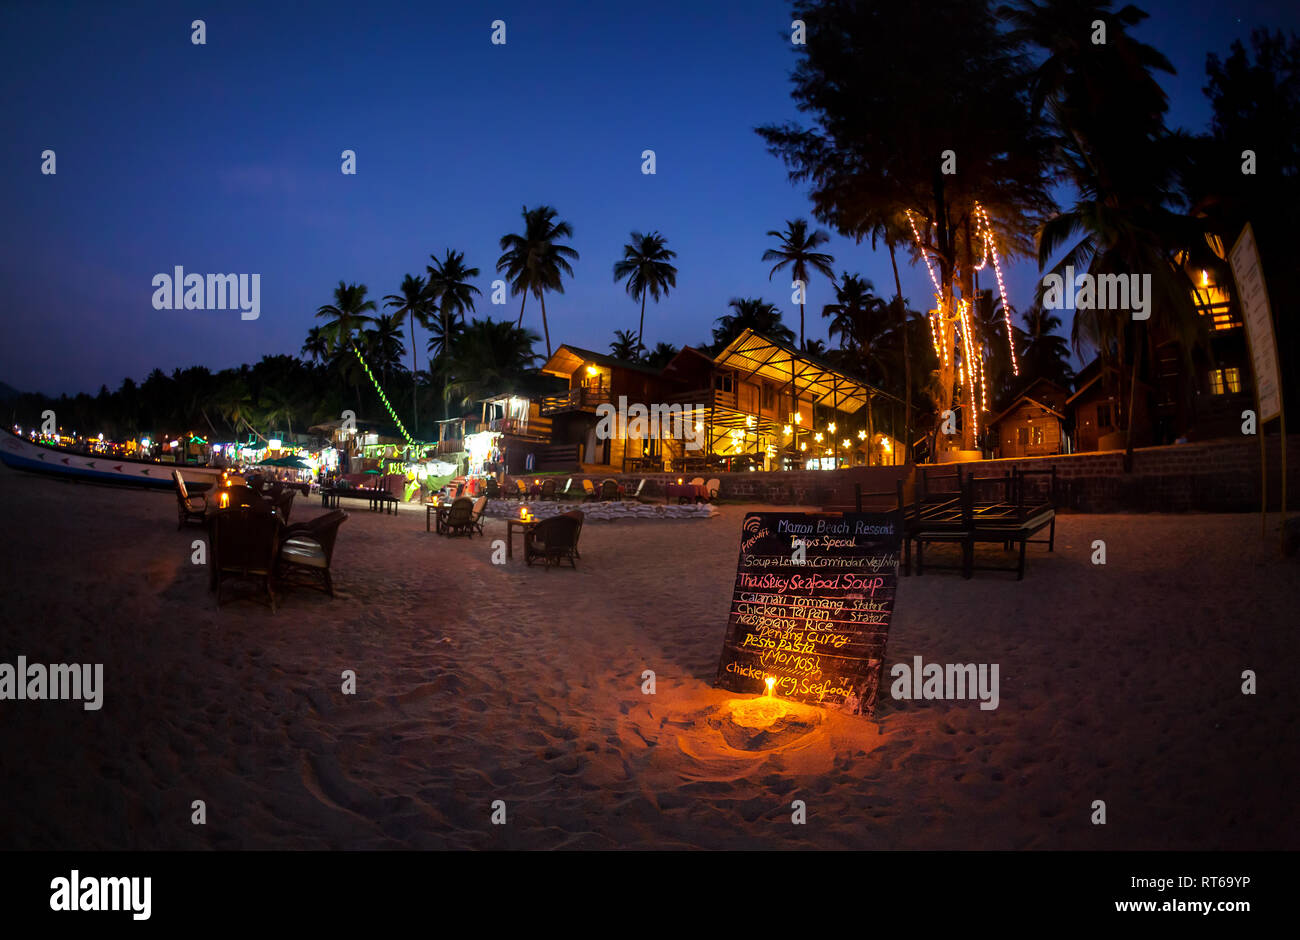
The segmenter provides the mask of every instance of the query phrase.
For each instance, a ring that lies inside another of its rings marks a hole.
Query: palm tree
[[[623,259],[615,263],[613,270],[615,282],[625,280],[628,294],[641,300],[641,313],[637,339],[638,347],[644,351],[644,318],[647,293],[658,302],[661,296],[666,296],[670,288],[675,288],[677,269],[669,262],[676,257],[676,252],[667,248],[665,238],[657,232],[646,234],[633,231],[631,235],[631,241],[623,247]]]
[[[632,362],[637,361],[639,357],[640,346],[638,337],[628,331],[615,330],[615,342],[611,342],[609,347],[614,358]]]
[[[536,333],[505,321],[488,320],[473,319],[451,350],[448,366],[454,378],[449,387],[450,394],[458,396],[462,403],[477,401],[494,394],[519,390],[537,360],[532,348],[538,337]]]
[[[346,348],[355,334],[375,318],[366,314],[377,309],[374,301],[366,299],[368,288],[363,284],[346,284],[341,280],[334,293],[334,303],[321,306],[318,310],[316,316],[327,320],[324,329],[334,349]]]
[[[369,358],[379,372],[383,386],[387,387],[392,373],[401,369],[401,358],[405,351],[404,334],[402,324],[405,313],[395,312],[387,316],[376,317],[374,327],[365,333],[366,345]]]
[[[312,326],[308,331],[307,337],[299,352],[313,362],[323,362],[327,360],[330,349],[330,343],[321,326]]]
[[[1026,325],[1025,341],[1021,347],[1022,375],[1027,379],[1046,378],[1066,388],[1074,381],[1074,372],[1070,364],[1070,351],[1068,341],[1059,331],[1063,325],[1063,319],[1037,306],[1023,317]]]
[[[518,326],[522,327],[524,307],[529,292],[540,301],[548,358],[552,354],[544,298],[547,291],[563,292],[563,277],[574,275],[569,259],[578,260],[578,252],[567,245],[558,244],[559,239],[573,237],[572,226],[567,222],[555,222],[556,210],[548,205],[530,210],[525,206],[523,210],[524,234],[509,234],[502,237],[499,244],[503,252],[497,263],[496,270],[507,275],[513,293],[522,295]]]
[[[817,22],[817,41],[798,48],[799,61],[792,73],[795,106],[810,117],[810,127],[801,127],[791,122],[757,129],[772,151],[786,162],[792,180],[810,182],[818,219],[842,212],[847,233],[869,232],[876,219],[893,224],[913,213],[925,256],[934,266],[936,307],[944,311],[940,345],[944,348],[936,389],[940,410],[952,408],[957,395],[958,331],[955,327],[956,298],[973,296],[973,274],[984,253],[977,229],[985,213],[997,229],[999,254],[1004,260],[1028,253],[1040,218],[1051,209],[1048,136],[1032,117],[1024,51],[1009,39],[985,0],[932,0],[928,4],[842,3],[835,0],[807,0],[799,5],[803,19]],[[944,173],[945,154],[957,140],[958,173]],[[976,422],[962,422],[963,446],[972,447]]]
[[[822,316],[831,318],[827,333],[833,338],[839,337],[840,349],[854,352],[858,360],[858,370],[865,376],[874,377],[876,348],[880,340],[891,332],[894,325],[890,311],[890,305],[874,293],[874,284],[868,279],[845,271],[836,286],[836,301],[823,307]]]
[[[645,358],[646,364],[654,368],[661,369],[677,356],[680,351],[678,347],[670,343],[661,341],[656,346]]]
[[[1183,265],[1174,263],[1182,251],[1200,259],[1209,254],[1201,222],[1182,214],[1176,179],[1186,144],[1183,134],[1166,128],[1167,99],[1153,73],[1174,71],[1165,57],[1127,33],[1147,16],[1131,5],[1112,13],[1109,0],[1021,0],[1001,11],[1012,25],[1012,39],[1040,47],[1047,55],[1033,78],[1035,106],[1045,107],[1057,162],[1080,195],[1073,206],[1043,223],[1039,238],[1039,268],[1060,271],[1066,264],[1089,274],[1137,275],[1150,278],[1149,322],[1136,324],[1129,310],[1079,310],[1074,316],[1073,339],[1077,349],[1091,341],[1105,360],[1133,363],[1127,407],[1129,462],[1133,446],[1133,403],[1144,339],[1149,332],[1177,343],[1190,366],[1192,350],[1204,340],[1204,324],[1193,303],[1193,285]],[[1082,40],[1072,31],[1082,24],[1086,31],[1095,19],[1107,23],[1107,41],[1099,46]],[[1146,356],[1153,356],[1155,343],[1147,343]]]
[[[423,278],[408,274],[404,278],[398,293],[385,296],[385,307],[396,308],[393,315],[400,320],[403,316],[409,317],[410,323],[412,346],[413,409],[412,433],[418,433],[418,395],[416,377],[418,367],[416,360],[415,326],[417,321],[427,328],[429,317],[434,307],[433,300],[429,295]]]
[[[373,301],[366,299],[367,287],[363,284],[350,284],[340,281],[334,292],[334,303],[320,306],[315,316],[327,320],[324,330],[329,339],[337,362],[345,361],[343,354],[347,351],[355,334],[375,318],[367,314],[377,309]],[[342,366],[344,373],[350,375],[357,396],[358,408],[361,403],[361,388],[358,372],[350,363]]]
[[[874,294],[874,286],[870,280],[844,272],[836,288],[836,302],[823,307],[822,316],[833,318],[827,332],[833,337],[839,335],[841,350],[845,351],[856,371],[871,381],[880,381],[885,369],[883,352],[899,318],[891,304]],[[870,463],[871,449],[875,444],[873,396],[867,395],[867,456]]]
[[[431,255],[432,265],[427,265],[429,294],[436,302],[441,314],[440,320],[441,330],[437,343],[441,356],[445,357],[450,343],[464,324],[465,311],[475,311],[473,295],[481,293],[478,288],[469,283],[470,278],[478,277],[481,271],[476,267],[467,267],[464,262],[464,254],[448,248],[442,261]],[[447,400],[447,389],[444,384],[444,407]],[[428,348],[432,349],[435,344],[432,337]],[[444,367],[444,378],[447,373]]]
[[[715,321],[718,325],[713,329],[713,345],[715,354],[723,349],[747,328],[774,339],[790,344],[794,344],[794,333],[782,323],[782,314],[776,306],[759,298],[734,298],[727,303],[733,312],[720,317]]]
[[[809,234],[807,221],[801,218],[786,221],[786,231],[768,230],[767,235],[778,239],[778,248],[767,249],[762,256],[763,262],[776,261],[769,275],[769,281],[781,269],[789,266],[793,280],[801,282],[802,287],[800,294],[800,322],[799,345],[804,346],[804,316],[806,293],[810,268],[834,282],[834,274],[831,266],[835,259],[828,254],[814,250],[829,241],[829,234],[819,229]]]

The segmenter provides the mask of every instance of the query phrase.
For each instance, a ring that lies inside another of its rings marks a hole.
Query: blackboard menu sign
[[[737,578],[715,686],[741,693],[765,693],[767,677],[775,680],[773,693],[780,698],[859,713],[874,711],[895,595],[901,534],[897,514],[763,512],[744,517]]]

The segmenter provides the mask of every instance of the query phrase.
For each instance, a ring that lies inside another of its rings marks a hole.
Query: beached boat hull
[[[26,440],[6,430],[0,437],[0,461],[10,468],[53,476],[73,481],[165,489],[173,487],[171,470],[180,469],[187,482],[210,483],[219,479],[221,471],[211,468],[177,465],[103,455],[75,453]]]

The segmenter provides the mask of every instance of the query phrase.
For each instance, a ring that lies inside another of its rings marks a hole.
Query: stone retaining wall
[[[1132,471],[1125,473],[1123,451],[977,461],[960,465],[979,477],[1003,475],[1014,468],[1056,469],[1058,506],[1085,512],[1148,511],[1167,512],[1200,511],[1231,512],[1260,510],[1260,444],[1258,436],[1233,439],[1134,449]],[[907,468],[901,466],[822,471],[722,473],[700,475],[705,479],[719,479],[722,499],[804,507],[846,509],[854,504],[854,483],[860,483],[864,493],[893,492],[896,480],[906,475]],[[669,473],[597,475],[573,474],[575,488],[585,476],[596,484],[612,476],[632,492],[643,478],[646,482],[642,498],[664,498],[663,484],[676,482],[681,475]],[[1266,436],[1269,505],[1274,512],[1280,505],[1280,436]],[[1300,435],[1288,436],[1288,501],[1292,510],[1300,506]]]

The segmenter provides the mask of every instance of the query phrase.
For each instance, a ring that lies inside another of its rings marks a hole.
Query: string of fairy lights
[[[355,344],[351,344],[351,349],[374,386],[382,402],[405,440],[412,446],[416,443],[405,428],[376,378],[361,353],[357,348]]]
[[[960,334],[954,338],[960,343],[961,358],[957,363],[958,381],[965,391],[966,400],[980,407],[971,407],[972,431],[978,435],[980,413],[988,411],[984,348],[976,336],[970,300],[958,299],[951,321]],[[973,207],[975,235],[981,242],[981,258],[972,268],[976,271],[982,270],[992,261],[1004,312],[1011,363],[1014,374],[1018,376],[1019,371],[1009,304],[993,228],[985,208],[977,200]],[[926,241],[922,238],[912,211],[907,209],[905,214],[934,289],[935,305],[928,318],[933,346],[944,367],[950,364],[948,325],[950,321],[938,275],[932,262]]]

